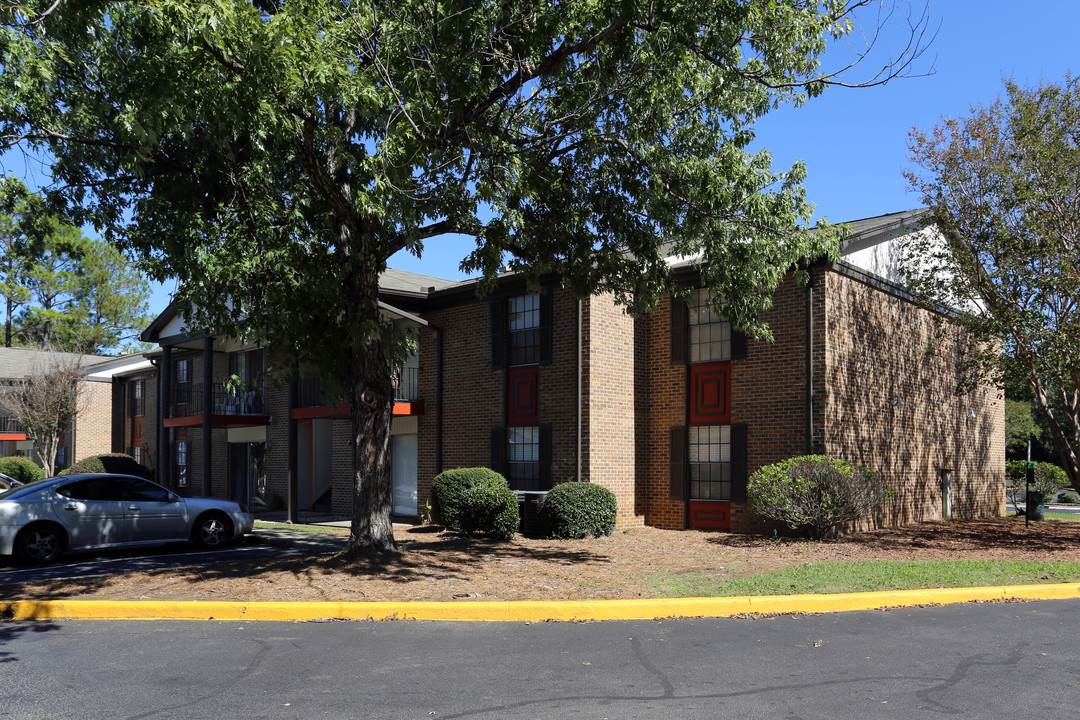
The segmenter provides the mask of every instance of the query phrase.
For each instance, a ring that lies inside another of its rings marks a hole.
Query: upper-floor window
[[[174,369],[174,390],[173,388],[174,402],[178,405],[186,405],[192,402],[192,360],[189,358],[175,360]]]
[[[540,297],[537,293],[508,298],[507,304],[508,336],[508,362],[509,366],[536,364],[540,362],[541,335],[540,330]]]
[[[732,332],[730,323],[710,305],[712,294],[710,290],[702,288],[694,291],[689,305],[690,363],[729,361],[732,357]]]
[[[130,416],[137,417],[145,414],[145,380],[133,380],[130,386]]]

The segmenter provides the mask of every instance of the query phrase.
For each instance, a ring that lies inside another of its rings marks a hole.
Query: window
[[[191,372],[192,362],[190,358],[175,360],[174,371],[174,402],[178,405],[186,405],[192,402]]]
[[[66,467],[66,446],[60,445],[57,449],[56,456],[56,460],[55,464],[57,470],[62,469]]]
[[[536,426],[509,426],[507,430],[507,475],[511,488],[518,490],[540,490],[540,428]]]
[[[143,502],[170,502],[170,494],[168,490],[151,482],[137,478],[115,478],[115,482],[121,499],[126,501]]]
[[[508,329],[509,333],[508,352],[508,362],[509,366],[535,364],[540,363],[541,334],[540,329],[540,297],[537,293],[508,298]]]
[[[136,417],[144,415],[145,401],[145,381],[140,379],[132,382],[130,388],[131,397],[130,398],[130,413],[131,417]]]
[[[689,442],[690,498],[704,500],[731,500],[731,425],[713,425],[711,426],[690,426],[689,431]]]
[[[709,304],[713,294],[707,289],[699,289],[694,292],[689,305],[690,347],[690,363],[700,363],[732,360],[732,332],[730,323],[712,308]]]
[[[177,487],[187,487],[188,481],[188,445],[187,441],[176,441],[175,447],[174,475]]]

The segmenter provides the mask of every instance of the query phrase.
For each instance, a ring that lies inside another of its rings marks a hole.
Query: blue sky
[[[1080,3],[1067,0],[1020,4],[1003,0],[930,0],[931,26],[938,33],[920,68],[935,68],[932,76],[893,80],[886,86],[867,89],[833,88],[801,108],[782,107],[758,123],[757,146],[771,149],[776,168],[786,168],[799,159],[808,164],[807,194],[817,208],[817,218],[826,217],[835,223],[917,207],[918,199],[907,193],[902,171],[907,165],[906,137],[912,128],[931,128],[943,116],[965,115],[973,103],[991,103],[1002,91],[1002,79],[1011,77],[1024,84],[1061,80],[1069,69],[1080,72],[1075,31],[1080,25]],[[441,238],[427,241],[422,260],[403,252],[390,259],[390,267],[451,279],[463,277],[457,266],[473,245],[469,239]],[[150,309],[155,315],[167,306],[172,285],[156,286]],[[850,49],[840,45],[825,56],[826,67],[837,67],[849,58]],[[895,48],[903,38],[893,34],[882,39],[882,48]],[[10,164],[5,156],[5,170],[19,172],[21,164]]]

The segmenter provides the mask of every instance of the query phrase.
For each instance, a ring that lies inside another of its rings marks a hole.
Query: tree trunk
[[[355,470],[351,533],[342,555],[347,559],[375,553],[396,552],[398,547],[394,539],[391,520],[392,498],[392,483],[390,465],[390,430],[393,408],[393,392],[390,367],[380,339],[369,340],[354,356],[348,393],[351,409],[354,466]],[[350,305],[359,317],[354,318],[361,326],[374,327],[379,319],[377,273],[372,272],[369,280],[360,282],[356,295],[363,296]]]

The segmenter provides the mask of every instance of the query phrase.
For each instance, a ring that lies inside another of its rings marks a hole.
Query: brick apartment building
[[[55,467],[60,470],[86,457],[110,451],[112,438],[110,428],[112,412],[110,403],[111,387],[108,379],[95,374],[102,364],[116,359],[99,356],[65,353],[28,348],[14,348],[0,347],[0,384],[9,385],[25,382],[27,377],[39,372],[47,371],[54,362],[77,363],[85,372],[84,378],[78,384],[78,413],[72,426],[62,433],[55,461]],[[0,457],[19,456],[38,462],[33,439],[29,437],[17,418],[10,414],[0,400]]]
[[[912,211],[856,221],[838,263],[817,263],[806,286],[786,279],[766,316],[776,339],[772,344],[746,339],[708,309],[706,291],[696,290],[687,306],[668,299],[648,318],[632,319],[603,294],[582,300],[555,286],[533,295],[512,274],[501,278],[497,291],[479,300],[474,281],[452,282],[389,269],[379,282],[384,313],[419,333],[419,350],[401,371],[392,430],[394,514],[406,518],[422,517],[433,477],[445,468],[485,465],[505,473],[513,488],[527,495],[575,479],[603,484],[619,498],[618,525],[763,531],[772,527],[747,512],[746,476],[762,465],[809,452],[827,454],[874,467],[896,492],[875,524],[899,524],[936,518],[999,515],[1004,511],[1004,403],[992,387],[957,396],[958,346],[941,337],[932,315],[914,305],[897,282],[895,241],[919,215]],[[286,359],[270,351],[190,330],[171,307],[142,336],[160,347],[149,356],[154,366],[116,377],[113,396],[124,410],[113,428],[113,449],[136,449],[146,464],[156,464],[160,481],[181,492],[232,497],[259,507],[283,505],[295,481],[298,508],[350,513],[352,472],[347,409],[327,403],[318,392],[318,379],[304,373],[288,387],[275,386],[266,371]],[[697,281],[688,261],[672,267],[689,288]]]

